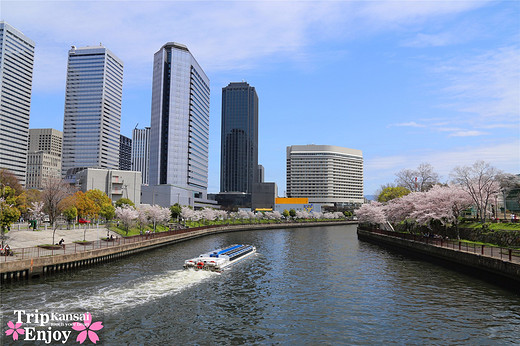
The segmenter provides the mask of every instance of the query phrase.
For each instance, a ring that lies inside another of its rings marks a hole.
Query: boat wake
[[[81,303],[76,300],[72,301],[62,301],[61,308],[74,307],[80,306],[87,310],[103,310],[106,312],[111,312],[130,307],[141,305],[162,297],[177,294],[212,277],[220,275],[219,273],[207,271],[179,270],[174,270],[148,278],[128,283],[122,283],[117,286],[110,286],[101,290],[96,294],[85,297],[81,297]]]

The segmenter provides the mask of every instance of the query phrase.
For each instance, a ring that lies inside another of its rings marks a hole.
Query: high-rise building
[[[62,140],[63,138],[63,132],[54,129],[49,128],[45,129],[29,129],[29,139],[27,161],[27,165],[26,188],[31,189],[43,189],[47,180],[51,178],[61,179]]]
[[[127,171],[132,169],[131,153],[132,149],[132,139],[123,135],[120,135],[119,154],[119,170],[127,170]]]
[[[27,152],[29,123],[35,43],[21,32],[5,22],[0,21],[0,169],[7,169],[17,177],[22,185],[26,184]]]
[[[207,196],[208,178],[209,116],[210,89],[208,77],[185,45],[169,42],[162,47],[154,56],[151,119],[150,150],[150,164],[149,181],[151,186],[158,185],[170,185],[171,194],[183,204],[194,205],[195,199],[206,200]],[[143,197],[148,203],[156,200],[148,201],[143,188]]]
[[[240,192],[251,193],[253,184],[258,182],[258,97],[255,88],[244,82],[232,83],[222,89],[222,113],[221,136],[221,165],[220,188],[221,192]]]
[[[287,198],[308,198],[309,203],[318,203],[332,205],[359,204],[363,203],[363,158],[361,150],[352,149],[328,145],[295,145],[287,147]]]
[[[109,50],[102,46],[77,48],[73,46],[69,51],[68,62],[63,132],[63,150],[62,173],[65,177],[68,170],[75,171],[86,167],[115,169],[119,168],[119,148],[123,76],[123,62]]]
[[[149,185],[149,167],[150,145],[150,127],[146,127],[143,129],[139,129],[135,128],[132,133],[132,149],[131,153],[132,171],[140,171],[142,174],[142,184]]]

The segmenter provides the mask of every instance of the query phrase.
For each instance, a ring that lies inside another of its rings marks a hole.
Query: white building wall
[[[287,197],[292,198],[305,197],[309,198],[309,203],[331,204],[336,203],[363,203],[363,153],[359,150],[327,145],[295,145],[287,147]]]
[[[128,198],[136,205],[141,205],[141,172],[132,171],[114,170],[88,168],[76,174],[76,182],[83,192],[94,189],[98,189],[106,193],[109,198],[114,202],[115,202],[121,198]]]

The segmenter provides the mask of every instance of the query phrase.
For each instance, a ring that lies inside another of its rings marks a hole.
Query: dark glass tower
[[[220,188],[221,192],[238,192],[251,193],[252,189],[253,183],[258,181],[258,97],[254,87],[245,82],[231,83],[222,90],[222,116],[221,139],[221,179]]]

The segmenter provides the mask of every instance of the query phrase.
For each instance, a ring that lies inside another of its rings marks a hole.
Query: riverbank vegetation
[[[517,209],[507,210],[507,198],[510,207],[517,208],[520,201],[520,178],[511,174],[506,174],[495,169],[485,162],[480,161],[469,167],[456,167],[452,173],[452,182],[441,183],[438,176],[430,165],[424,163],[416,170],[404,170],[398,173],[396,182],[401,188],[399,193],[395,195],[396,187],[384,186],[379,196],[379,200],[362,206],[355,212],[362,227],[391,229],[396,231],[440,236],[477,242],[490,243],[495,245],[520,247],[520,224],[518,218],[513,212],[518,213]],[[502,197],[502,210],[499,205],[499,197]],[[508,213],[512,223],[506,222]],[[502,215],[502,222],[497,222]],[[407,194],[403,188],[410,190]]]
[[[137,208],[129,205],[116,208],[117,224],[110,226],[111,230],[118,233],[123,236],[129,236],[143,234],[150,232],[160,232],[169,230],[171,228],[191,228],[216,225],[257,224],[267,224],[285,222],[313,222],[346,219],[346,215],[340,212],[328,213],[322,213],[292,210],[281,213],[277,211],[263,212],[255,212],[241,210],[237,212],[230,212],[209,208],[205,208],[198,210],[185,206],[175,205],[168,209],[158,206],[143,205]]]

